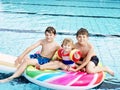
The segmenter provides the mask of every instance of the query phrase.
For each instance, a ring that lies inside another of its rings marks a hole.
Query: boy
[[[79,50],[80,50],[80,51],[82,54],[80,61],[79,61],[76,63],[81,65],[77,67],[74,71],[77,71],[82,69],[85,68],[85,71],[88,73],[96,73],[102,71],[104,71],[108,73],[113,76],[114,76],[114,72],[112,70],[105,66],[103,67],[98,66],[99,60],[96,55],[94,51],[93,45],[89,42],[88,43],[88,38],[89,34],[87,30],[83,28],[82,28],[78,30],[76,34],[77,43],[76,41],[75,46],[75,48]]]
[[[27,66],[30,65],[43,64],[49,62],[53,56],[56,51],[57,50],[61,47],[54,41],[54,39],[56,35],[56,30],[52,27],[48,27],[45,31],[45,39],[42,39],[37,42],[26,49],[16,60],[15,64],[16,66],[19,65],[18,69],[17,70],[12,76],[2,80],[0,80],[1,83],[6,82],[15,78],[21,75],[24,71]],[[29,53],[29,52],[38,47],[38,46],[42,46],[41,51],[41,53],[39,54],[30,55],[32,56],[30,57],[34,59],[31,59],[25,56]]]

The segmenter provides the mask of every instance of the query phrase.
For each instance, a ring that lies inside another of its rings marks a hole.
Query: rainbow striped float
[[[36,69],[32,66],[28,66],[25,72],[24,71],[24,76],[30,81],[41,86],[42,86],[53,89],[66,90],[80,90],[93,88],[99,85],[103,82],[104,78],[104,72],[100,72],[95,74],[88,74],[84,72],[71,72],[60,70],[38,70]]]
[[[25,71],[23,75],[30,81],[38,85],[53,89],[66,90],[80,90],[93,88],[101,84],[104,80],[105,75],[104,72],[100,72],[95,74],[88,74],[84,72],[71,72],[60,70],[39,70],[32,66],[28,66]],[[14,66],[15,61],[17,57],[11,55],[0,53],[0,72],[3,73],[3,72],[6,73],[15,72],[17,68],[17,67]]]

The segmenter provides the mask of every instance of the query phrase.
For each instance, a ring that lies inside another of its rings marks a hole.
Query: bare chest
[[[55,45],[53,44],[45,44],[44,46],[43,44],[43,49],[46,50],[54,50],[55,49]]]
[[[41,51],[42,56],[48,57],[51,58],[56,50],[56,48],[55,44],[46,44],[42,46],[42,53]]]
[[[83,59],[85,56],[86,58],[87,52],[88,54],[89,48],[88,47],[80,47],[78,48],[82,54]]]

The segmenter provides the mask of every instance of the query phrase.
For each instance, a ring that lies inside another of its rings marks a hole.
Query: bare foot
[[[8,82],[12,80],[12,78],[6,78],[8,79],[4,79],[0,80],[0,83],[3,83]]]
[[[109,67],[105,66],[106,72],[107,72],[112,76],[114,76],[114,73]]]
[[[4,79],[2,79],[0,81],[0,83],[3,83],[8,82],[14,79],[15,78],[17,77],[12,76]]]

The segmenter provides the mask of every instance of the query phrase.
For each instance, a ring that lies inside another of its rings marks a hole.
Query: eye
[[[86,38],[85,34],[83,37],[84,38]]]
[[[69,44],[68,43],[68,47],[71,47],[73,45]]]
[[[78,38],[81,38],[81,36],[78,36]]]

